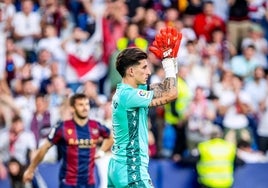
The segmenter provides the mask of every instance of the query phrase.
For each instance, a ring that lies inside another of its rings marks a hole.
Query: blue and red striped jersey
[[[52,128],[51,132],[48,136],[49,141],[58,146],[61,153],[62,159],[62,164],[60,170],[60,181],[62,181],[66,184],[75,186],[79,184],[89,184],[87,185],[95,184],[95,179],[94,175],[95,167],[95,161],[94,157],[96,152],[96,147],[101,137],[102,138],[108,138],[110,134],[110,130],[106,126],[102,125],[98,122],[93,120],[89,120],[86,126],[80,126],[76,124],[74,120],[59,122],[58,126]]]

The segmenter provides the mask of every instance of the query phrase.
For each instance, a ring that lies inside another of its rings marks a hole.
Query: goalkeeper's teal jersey
[[[113,155],[113,159],[120,163],[126,164],[131,167],[135,171],[141,166],[148,167],[149,158],[148,151],[148,107],[153,97],[153,91],[147,91],[147,85],[140,85],[139,88],[132,88],[131,86],[121,83],[117,85],[116,92],[113,97],[112,107],[113,119],[113,124],[114,144],[112,148]]]

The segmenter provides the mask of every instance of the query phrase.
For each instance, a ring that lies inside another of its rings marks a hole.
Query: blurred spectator
[[[267,63],[268,42],[266,38],[264,38],[264,34],[263,30],[261,26],[257,24],[252,24],[250,27],[249,31],[248,36],[242,39],[241,47],[242,49],[247,46],[250,45],[254,45],[255,49],[255,58],[258,59],[258,63],[265,68],[267,68],[268,64]]]
[[[263,4],[264,11],[264,15],[263,16],[260,24],[262,27],[264,31],[264,33],[263,33],[266,40],[268,40],[268,31],[267,33],[268,29],[268,2],[266,1],[264,1]]]
[[[55,28],[56,36],[60,36],[62,28],[63,28],[66,21],[72,21],[70,13],[66,6],[63,3],[56,0],[48,0],[44,1],[40,1],[40,4],[39,13],[41,17],[41,27],[43,28],[47,25],[53,25]]]
[[[209,137],[210,132],[213,125],[212,123],[214,119],[216,116],[216,111],[215,107],[206,97],[205,89],[199,86],[195,89],[194,95],[185,113],[185,116],[188,121],[187,124],[186,130],[187,146],[189,150],[191,150],[197,146],[197,144],[208,139]]]
[[[64,98],[62,102],[59,106],[52,109],[50,109],[51,115],[51,119],[52,125],[54,125],[60,121],[63,120],[61,121],[67,120],[72,118],[73,112],[71,107],[70,106],[68,98]]]
[[[54,108],[54,107],[58,108],[68,96],[69,96],[74,92],[69,88],[68,88],[65,80],[64,77],[63,77],[59,75],[55,75],[50,78],[50,82],[48,86],[47,85],[48,92],[49,108],[50,110]]]
[[[228,20],[227,24],[228,36],[227,40],[234,45],[240,55],[241,52],[241,42],[244,37],[248,36],[248,32],[251,25],[251,21],[250,21],[248,13],[249,13],[248,6],[248,0],[231,0],[229,1],[228,2],[228,7],[229,11]]]
[[[216,28],[211,32],[211,36],[212,40],[210,44],[209,42],[209,48],[207,49],[207,53],[211,55],[214,60],[213,60],[217,66],[216,68],[218,69],[217,71],[221,72],[222,70],[226,68],[226,64],[227,64],[230,58],[237,54],[236,48],[234,47],[232,43],[229,43],[224,32],[220,28]]]
[[[187,6],[184,12],[184,14],[185,14],[192,17],[192,18],[196,15],[200,13],[202,13],[202,7],[203,5],[202,0],[188,0]]]
[[[245,88],[245,92],[249,94],[251,98],[251,101],[253,106],[253,110],[255,115],[258,115],[259,108],[261,104],[265,101],[266,95],[267,97],[268,89],[267,82],[265,78],[265,71],[263,67],[256,67],[254,71],[253,79],[246,82],[244,88]]]
[[[34,133],[37,146],[39,145],[39,142],[42,137],[46,137],[48,135],[42,135],[42,130],[44,127],[44,131],[46,127],[50,128],[51,126],[50,113],[48,109],[48,102],[46,96],[42,94],[37,94],[35,98],[35,109],[36,109],[33,115],[31,122],[30,130]]]
[[[88,80],[83,84],[82,91],[87,97],[89,100],[91,109],[90,112],[89,116],[90,118],[101,122],[104,118],[104,112],[103,107],[107,101],[107,97],[106,96],[99,93],[98,87],[97,83],[91,82],[93,81]]]
[[[55,0],[47,0],[45,1],[38,1],[40,2],[39,6],[39,10],[38,10],[40,14],[41,18],[41,27],[42,27],[47,24],[52,24],[56,26],[60,23],[59,22],[60,15],[58,11],[58,2]]]
[[[195,31],[198,38],[200,39],[204,38],[206,42],[211,42],[211,35],[210,33],[216,28],[220,28],[224,33],[226,32],[226,28],[224,20],[223,20],[215,14],[214,9],[214,5],[212,1],[205,1],[203,5],[202,13],[196,15],[194,19],[194,27],[193,25],[194,31]]]
[[[191,20],[191,18],[187,16],[183,15],[181,18],[181,26],[182,26],[180,30],[182,34],[182,38],[181,45],[182,46],[186,46],[187,42],[190,41],[196,41],[197,39],[196,33],[195,32],[193,28],[193,20]],[[180,50],[184,48],[183,47],[179,50],[182,51]]]
[[[240,140],[237,144],[237,156],[246,163],[263,163],[268,162],[268,160],[264,154],[264,153],[257,150],[253,150],[250,143],[248,141]]]
[[[175,23],[178,19],[179,21],[179,16],[180,16],[178,11],[177,9],[173,7],[170,7],[166,9],[163,16],[163,20],[165,21],[166,26],[175,27]]]
[[[26,61],[32,63],[36,60],[36,55],[34,49],[36,42],[37,39],[40,39],[41,35],[41,26],[40,24],[41,20],[40,15],[36,12],[33,11],[33,1],[31,0],[26,0],[22,1],[22,11],[17,12],[14,16],[13,23],[14,34],[13,36],[16,41],[16,45],[17,45],[26,51]]]
[[[257,23],[261,23],[261,21],[265,13],[265,10],[263,5],[265,2],[265,0],[247,0],[248,10],[248,15],[251,21]]]
[[[71,12],[68,9],[64,4],[60,4],[59,7],[59,11],[60,11],[62,16],[61,21],[61,25],[60,30],[58,34],[58,35],[62,40],[66,40],[71,35],[73,31],[74,26],[75,28],[75,24],[74,24],[71,16]]]
[[[94,33],[96,24],[95,19],[96,13],[103,12],[104,6],[104,1],[96,1],[78,0],[80,1],[74,0],[72,0],[67,2],[67,5],[70,11],[75,27],[78,27],[85,31],[89,32],[92,35]]]
[[[20,109],[18,108],[14,102],[14,99],[11,92],[6,83],[5,80],[0,80],[0,112],[1,122],[0,129],[10,127],[12,118],[13,118],[15,114],[18,114]]]
[[[210,55],[206,54],[202,55],[201,53],[201,58],[200,62],[194,62],[193,60],[189,66],[188,83],[190,88],[194,91],[196,87],[200,86],[204,88],[206,90],[210,90],[212,86],[213,77],[215,72],[215,62],[213,62]]]
[[[22,89],[22,93],[16,96],[14,100],[14,101],[16,105],[19,109],[20,111],[19,115],[22,117],[24,126],[26,130],[29,130],[30,128],[30,124],[32,117],[32,115],[35,109],[35,106],[32,104],[35,104],[35,96],[37,92],[37,88],[35,86],[33,82],[33,80],[30,76],[30,78],[23,79],[21,85]]]
[[[213,85],[212,90],[212,91],[215,95],[219,97],[220,101],[222,100],[227,96],[229,96],[229,93],[233,94],[233,73],[232,71],[228,69],[224,69],[220,75],[219,81],[218,79]],[[225,105],[229,105],[224,101],[223,104]],[[221,99],[222,97],[223,99]]]
[[[5,70],[5,74],[8,85],[10,87],[13,80],[18,76],[19,72],[25,63],[25,60],[24,53],[15,45],[14,40],[12,37],[8,37],[7,39],[6,37],[6,49],[5,47],[6,53]]]
[[[44,26],[43,31],[44,36],[39,40],[37,44],[36,51],[39,52],[42,50],[48,50],[51,54],[51,59],[58,62],[60,67],[60,74],[63,75],[65,70],[65,67],[66,55],[63,49],[62,48],[62,42],[61,38],[58,37],[57,34],[55,26],[51,24],[48,24]]]
[[[141,35],[144,36],[144,37],[148,42],[150,44],[152,43],[156,34],[156,30],[155,26],[159,18],[155,9],[150,8],[146,10],[144,17],[140,22],[139,24],[140,30]]]
[[[13,0],[13,2],[16,8],[16,11],[21,11],[22,7],[22,1],[20,0]],[[33,4],[33,10],[36,12],[39,10],[40,6],[39,0],[32,0]]]
[[[82,12],[84,9],[84,14],[83,12],[79,14],[78,18],[78,26],[89,33],[91,35],[95,32],[96,26],[96,15],[97,13],[98,15],[100,10],[102,12],[101,15],[104,8],[103,7],[104,1],[93,1],[81,0],[80,2],[82,5]],[[95,3],[95,7],[94,5]],[[101,6],[102,8],[100,8]]]
[[[250,122],[248,118],[248,117],[252,112],[253,108],[252,107],[252,101],[249,94],[244,91],[243,84],[244,83],[242,78],[236,75],[232,78],[233,80],[233,92],[229,96],[225,96],[225,99],[220,100],[220,103],[228,106],[225,113],[223,118],[224,134],[224,138],[228,141],[233,142],[231,143],[237,144],[238,140],[242,139],[248,141],[252,144],[254,142],[254,138],[252,134]]]
[[[186,65],[190,67],[194,66],[195,65],[200,63],[201,61],[201,57],[199,51],[197,47],[197,45],[196,41],[190,40],[189,40],[184,43],[186,43],[185,46],[180,49],[178,56],[178,63],[181,64]]]
[[[237,54],[239,55],[233,56],[230,60],[230,67],[233,73],[242,77],[246,80],[245,81],[249,80],[253,78],[253,73],[256,67],[261,65],[257,59],[255,57],[256,50],[254,45],[251,44],[244,47],[243,48],[242,54]]]
[[[16,75],[16,76],[11,83],[11,89],[14,95],[15,96],[20,95],[22,92],[22,80],[31,78],[32,80],[31,76],[32,72],[31,73],[32,64],[30,63],[26,63],[20,68],[22,69],[17,70]],[[36,89],[37,88],[39,87],[35,85]]]
[[[19,188],[23,186],[22,179],[22,174],[24,170],[28,163],[33,151],[36,149],[36,145],[34,135],[30,131],[26,131],[22,119],[18,116],[13,116],[12,123],[10,128],[5,129],[0,132],[0,151],[1,165],[5,164],[7,165],[10,178],[12,187]]]
[[[267,91],[265,97],[263,100],[259,105],[259,109],[258,113],[259,123],[257,127],[257,131],[258,139],[257,144],[258,142],[258,149],[267,155],[268,151],[268,115],[268,96]]]
[[[212,0],[213,3],[215,8],[213,9],[215,10],[214,13],[218,16],[223,20],[224,20],[225,23],[228,22],[228,14],[229,12],[228,1],[224,0],[225,1],[219,0]]]
[[[2,0],[0,4],[0,33],[5,33],[8,35],[6,36],[11,36],[12,32],[12,21],[14,16],[16,12],[16,8],[13,3],[13,0]]]
[[[103,29],[102,27],[103,33],[103,50],[104,52],[103,57],[104,62],[108,63],[112,54],[116,49],[116,42],[119,38],[124,37],[125,30],[128,24],[128,18],[127,20],[128,10],[127,5],[122,1],[121,0],[113,1],[109,0],[106,5],[106,8],[104,14],[102,15],[103,19],[102,18],[102,23]]]
[[[164,72],[164,71],[163,67],[155,65],[151,68],[153,69],[152,73],[153,72],[151,76],[150,77],[150,83],[158,83],[158,82],[163,80],[165,75]]]
[[[123,1],[127,6],[127,13],[128,11],[127,17],[129,21],[130,22],[134,23],[138,23],[143,19],[145,15],[146,7],[144,5],[146,5],[146,1],[145,4],[142,4],[145,2],[141,1]]]
[[[147,51],[148,45],[148,43],[145,38],[144,38],[140,35],[140,31],[138,25],[134,24],[129,24],[127,27],[125,32],[125,36],[118,39],[116,43],[117,45],[117,50],[121,51],[126,48],[129,47],[137,47],[143,50],[143,51]]]
[[[39,93],[48,94],[50,94],[52,92],[53,88],[51,82],[53,77],[55,77],[59,76],[63,77],[64,76],[60,74],[60,69],[59,65],[60,66],[58,62],[52,62],[49,64],[49,68],[50,70],[51,76],[46,79],[43,79],[40,84],[39,91]]]
[[[37,146],[36,145],[37,149],[40,145],[42,145],[45,139],[48,135],[50,131],[52,123],[51,121],[53,116],[50,112],[48,106],[48,100],[46,95],[42,94],[37,94],[35,98],[35,112],[33,113],[33,117],[31,121],[31,125],[30,130],[34,133]],[[57,147],[53,146],[48,152],[45,156],[42,162],[48,162],[53,163],[57,162]]]
[[[46,88],[47,88],[47,92],[48,106],[51,116],[51,125],[55,125],[59,120],[64,120],[70,118],[71,116],[70,108],[67,100],[69,96],[71,96],[74,92],[69,88],[68,88],[65,80],[63,76],[57,75],[53,75],[50,79],[48,84]]]
[[[48,79],[51,75],[51,71],[50,66],[52,59],[51,53],[47,49],[43,49],[39,51],[37,57],[37,62],[31,65],[31,75],[33,79],[33,80],[38,88],[39,90],[42,81]]]

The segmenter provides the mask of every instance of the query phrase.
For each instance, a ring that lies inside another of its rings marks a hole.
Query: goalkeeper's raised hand
[[[151,46],[149,48],[150,51],[157,57],[162,60],[162,59],[167,58],[175,58],[177,55],[179,48],[182,36],[182,34],[178,32],[175,28],[169,27],[168,27],[160,30],[160,33],[155,36],[155,39]]]
[[[167,77],[176,77],[176,75],[178,67],[175,58],[177,55],[179,48],[182,36],[182,34],[178,32],[175,28],[168,27],[160,30],[160,33],[155,36],[155,39],[153,43],[149,48],[150,51],[155,54],[155,56],[162,60],[162,64],[165,71],[166,78]]]

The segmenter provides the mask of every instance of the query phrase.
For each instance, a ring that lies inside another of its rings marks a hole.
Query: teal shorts
[[[154,187],[151,180],[148,171],[149,170],[145,167],[140,166],[135,170],[131,170],[130,166],[118,162],[113,159],[111,159],[109,163],[108,172],[108,188],[152,188]]]

